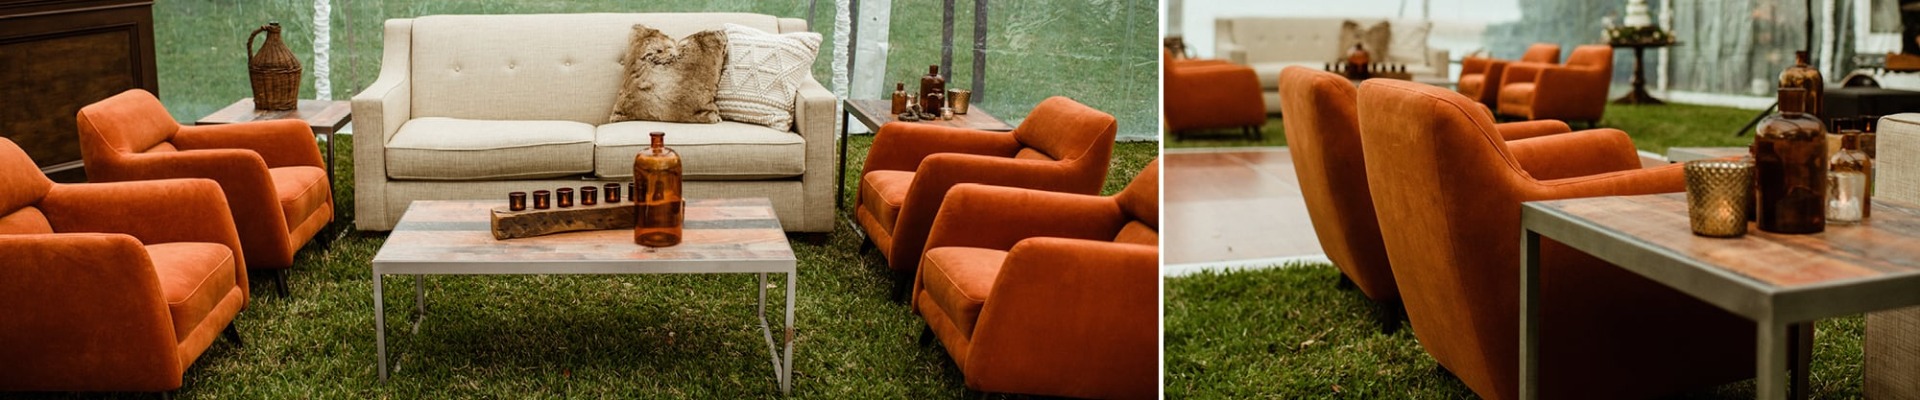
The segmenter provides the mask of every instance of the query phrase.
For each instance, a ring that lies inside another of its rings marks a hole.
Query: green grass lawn
[[[1760,111],[1724,107],[1682,104],[1670,104],[1657,106],[1639,105],[1609,105],[1598,127],[1620,129],[1630,135],[1639,149],[1664,155],[1669,147],[1742,147],[1751,142],[1752,135],[1734,136],[1736,132]],[[1264,128],[1266,139],[1257,141],[1240,138],[1235,131],[1227,130],[1189,135],[1189,139],[1175,140],[1170,136],[1166,141],[1166,148],[1241,147],[1260,146],[1285,146],[1283,121],[1277,115],[1269,119]],[[1576,125],[1573,129],[1583,129],[1585,126]]]
[[[1356,289],[1338,288],[1340,272],[1330,264],[1311,264],[1237,272],[1207,272],[1167,279],[1164,284],[1164,391],[1167,398],[1472,398],[1473,393],[1425,352],[1407,325],[1392,334],[1382,334],[1373,303]],[[1818,328],[1810,381],[1812,398],[1860,398],[1862,316],[1823,320]],[[1747,381],[1678,396],[1687,399],[1753,398],[1753,385]]]
[[[754,311],[754,278],[748,275],[468,276],[427,278],[428,313],[417,335],[409,331],[413,279],[395,275],[386,279],[389,358],[396,364],[388,384],[377,382],[370,261],[386,238],[383,233],[353,233],[327,249],[303,248],[290,277],[291,296],[273,294],[268,283],[254,282],[255,296],[236,322],[246,341],[244,348],[219,340],[187,371],[180,399],[325,398],[780,398]],[[829,235],[791,235],[800,269],[792,398],[959,398],[963,393],[962,376],[942,348],[915,343],[924,323],[903,304],[888,300],[890,283],[877,252],[858,253],[856,238],[845,225]],[[1106,191],[1118,191],[1157,152],[1154,142],[1117,144]],[[352,209],[351,143],[345,137],[335,161],[349,171],[339,175],[339,206]],[[146,394],[41,394],[2,394],[8,398],[152,398]],[[850,142],[850,170],[857,171],[872,136],[854,136]],[[778,325],[781,287],[770,288],[770,322]],[[785,283],[777,274],[769,282]]]

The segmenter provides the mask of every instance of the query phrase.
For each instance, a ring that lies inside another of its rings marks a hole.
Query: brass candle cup
[[[1697,235],[1712,237],[1736,237],[1744,235],[1748,228],[1746,215],[1751,203],[1754,165],[1750,162],[1726,160],[1699,160],[1687,162],[1684,167],[1689,220],[1692,232]]]
[[[522,211],[526,209],[527,205],[527,192],[516,192],[518,191],[509,193],[509,211]]]
[[[596,205],[599,199],[598,188],[594,186],[584,186],[579,188],[580,198],[580,204],[582,205],[589,206]]]
[[[970,98],[971,93],[970,90],[960,89],[949,89],[946,97],[954,114],[963,115],[967,114],[969,110]]]
[[[621,202],[622,197],[621,195],[622,191],[621,184],[617,183],[608,183],[604,185],[605,198],[605,202],[609,204],[617,204]]]
[[[560,188],[556,190],[556,198],[558,207],[565,208],[569,208],[573,206],[574,193],[572,188]]]
[[[551,208],[551,192],[544,190],[540,190],[533,192],[533,208],[536,209],[542,210]]]

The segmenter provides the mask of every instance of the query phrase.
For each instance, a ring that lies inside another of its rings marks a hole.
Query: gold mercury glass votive
[[[1748,228],[1747,209],[1750,205],[1748,197],[1752,196],[1753,166],[1750,162],[1727,160],[1699,160],[1687,162],[1684,167],[1689,219],[1692,232],[1697,235],[1712,237],[1737,237],[1745,234]]]
[[[958,89],[949,89],[946,97],[949,101],[949,108],[954,109],[953,114],[966,115],[970,108],[970,90]]]

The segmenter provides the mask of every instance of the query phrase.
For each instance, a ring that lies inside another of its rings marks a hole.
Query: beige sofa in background
[[[410,203],[417,200],[477,199],[505,201],[507,193],[630,181],[632,157],[649,143],[648,131],[667,131],[667,144],[682,157],[687,198],[770,197],[785,231],[824,232],[833,230],[836,97],[811,77],[798,94],[792,132],[728,121],[715,124],[688,124],[636,121],[607,123],[625,69],[620,63],[633,24],[645,24],[675,38],[733,23],[779,33],[807,31],[805,20],[741,13],[632,14],[452,15],[387,20],[380,76],[368,88],[353,97],[356,228],[363,230],[391,230]]]
[[[1280,71],[1289,66],[1299,65],[1319,69],[1327,63],[1345,59],[1348,49],[1341,47],[1340,36],[1343,22],[1352,20],[1364,29],[1384,20],[1379,18],[1340,18],[1270,17],[1223,17],[1215,19],[1215,57],[1253,68],[1259,77],[1264,93],[1268,113],[1280,113],[1280,103],[1277,88]],[[1420,81],[1445,80],[1449,75],[1450,56],[1446,50],[1431,47],[1428,42],[1432,21],[1415,20],[1387,20],[1391,37],[1387,54],[1383,58],[1377,51],[1372,54],[1373,61],[1401,64]]]

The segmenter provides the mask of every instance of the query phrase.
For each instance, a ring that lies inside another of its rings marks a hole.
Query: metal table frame
[[[1783,288],[1746,277],[1616,231],[1605,229],[1572,215],[1533,203],[1521,204],[1522,246],[1520,276],[1521,395],[1523,399],[1538,399],[1539,334],[1539,262],[1540,238],[1545,236],[1711,304],[1756,322],[1757,394],[1762,399],[1786,399],[1788,330],[1791,325],[1815,320],[1920,304],[1920,275],[1839,281]]]
[[[374,312],[379,377],[383,384],[388,378],[388,369],[383,279],[384,275],[415,275],[416,314],[412,326],[413,333],[418,334],[420,322],[425,319],[425,298],[424,275],[569,275],[602,274],[749,273],[759,275],[757,313],[781,393],[790,393],[793,357],[794,316],[797,282],[797,259],[771,260],[739,260],[717,259],[687,260],[537,260],[481,262],[440,261],[422,262],[383,261],[377,257],[372,261]],[[783,338],[776,344],[766,317],[767,273],[786,273],[785,329]]]

